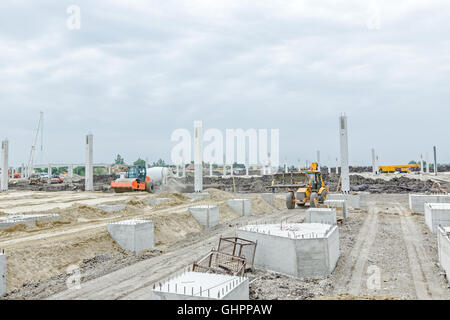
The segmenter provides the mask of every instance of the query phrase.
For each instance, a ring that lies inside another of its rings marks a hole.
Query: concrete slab
[[[342,216],[346,219],[348,215],[347,206],[346,200],[325,200],[324,203],[328,208],[340,208],[341,213],[342,211]]]
[[[2,252],[0,252],[0,297],[2,297],[6,292],[6,271],[7,267],[6,262],[6,255]]]
[[[112,237],[124,250],[131,251],[138,254],[140,251],[152,249],[154,248],[154,222],[150,220],[130,219],[132,220],[126,220],[110,223],[106,226],[108,231]]]
[[[206,198],[210,198],[210,194],[206,192],[196,192],[192,193],[184,193],[182,194],[194,200]]]
[[[437,229],[438,254],[438,256],[439,262],[444,271],[445,271],[447,280],[450,279],[450,240],[449,236],[450,232],[450,228],[448,227],[444,227],[438,226]]]
[[[249,283],[248,278],[221,274],[204,273],[194,272],[186,272],[171,278],[171,279],[155,285],[152,291],[152,300],[249,300]]]
[[[352,194],[334,193],[329,193],[326,199],[329,200],[346,200],[347,206],[351,207],[355,209],[361,209],[360,199],[360,195],[358,194]]]
[[[450,203],[425,203],[424,208],[425,206],[425,222],[429,228],[433,233],[436,233],[437,228],[439,225],[443,227],[450,227]]]
[[[55,221],[59,219],[59,214],[28,214],[26,215],[16,214],[0,217],[0,230],[8,228],[18,224],[24,224],[28,226],[35,226],[37,221],[42,221],[40,222],[49,221]]]
[[[228,205],[234,212],[240,216],[247,216],[251,215],[251,200],[249,199],[231,199],[226,201]]]
[[[334,225],[337,223],[336,216],[336,209],[334,208],[311,208],[306,211],[306,217],[305,222],[308,223],[317,223]]]
[[[210,228],[215,226],[215,225],[219,224],[219,207],[214,205],[202,205],[198,206],[190,207],[189,210],[193,216],[201,225],[207,227],[205,228]]]
[[[450,195],[444,194],[432,194],[428,195],[422,194],[409,194],[409,206],[411,211],[417,213],[424,213],[425,207],[424,208],[425,203],[450,203]]]
[[[305,223],[303,224],[293,223],[286,224],[248,225],[237,230],[237,236],[243,238],[253,241],[257,241],[254,264],[255,268],[261,268],[298,278],[324,277],[328,275],[333,271],[340,256],[339,245],[339,232],[337,226],[333,225],[314,223]]]
[[[267,202],[271,205],[273,205],[274,193],[261,193],[261,197]]]
[[[97,205],[97,209],[98,208],[104,211],[109,213],[114,212],[121,211],[125,209],[127,205],[125,204],[100,204],[102,205]]]

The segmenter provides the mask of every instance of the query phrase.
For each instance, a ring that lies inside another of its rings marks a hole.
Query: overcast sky
[[[338,117],[344,111],[348,117],[350,165],[371,165],[371,147],[376,148],[381,164],[405,163],[429,152],[431,158],[433,145],[438,146],[438,162],[450,162],[450,1],[397,1],[205,0],[131,0],[123,1],[1,0],[0,8],[0,137],[10,140],[10,164],[17,165],[27,162],[40,110],[44,112],[44,154],[37,153],[35,162],[82,162],[84,158],[84,137],[89,131],[94,134],[94,162],[111,162],[118,152],[129,162],[142,158],[170,160],[171,134],[177,128],[193,129],[193,120],[203,120],[204,128],[280,129],[280,161],[296,164],[298,158],[313,160],[318,148],[323,160],[337,157],[339,148]],[[72,15],[66,11],[73,4],[81,9],[80,29],[69,29],[66,22]]]

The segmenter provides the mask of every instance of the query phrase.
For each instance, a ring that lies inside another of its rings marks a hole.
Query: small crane
[[[39,119],[35,132],[35,134],[31,150],[28,164],[27,173],[27,177],[29,177],[32,175],[33,171],[33,162],[36,146],[37,141],[40,128],[42,120],[43,120],[43,112],[40,112],[40,116]]]

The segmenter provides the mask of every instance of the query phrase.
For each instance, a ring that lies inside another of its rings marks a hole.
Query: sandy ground
[[[211,248],[216,246],[220,235],[234,235],[236,228],[249,223],[268,221],[303,222],[306,209],[286,210],[283,195],[279,193],[273,206],[262,200],[259,194],[247,194],[237,196],[251,198],[253,215],[248,217],[238,217],[224,202],[234,195],[210,188],[211,199],[193,201],[180,194],[166,193],[158,195],[150,195],[137,193],[116,195],[112,194],[68,192],[48,193],[14,192],[0,195],[0,207],[8,210],[22,208],[35,212],[34,208],[49,208],[62,216],[59,222],[43,224],[33,227],[18,226],[0,232],[0,247],[6,250],[8,256],[7,299],[147,299],[153,284],[184,268],[208,253]],[[255,270],[246,274],[250,279],[250,299],[450,299],[450,290],[444,273],[438,265],[436,237],[429,232],[421,215],[412,215],[407,208],[407,195],[387,194],[373,194],[368,197],[367,210],[350,210],[348,220],[340,227],[340,259],[332,275],[319,279],[296,279],[262,270]],[[106,223],[130,217],[150,218],[155,222],[156,249],[136,255],[125,252],[118,247],[106,231]],[[190,215],[187,208],[194,204],[217,204],[220,208],[220,224],[205,231]],[[66,281],[71,274],[66,271],[70,265],[78,265],[81,275],[81,288],[77,290],[67,288]],[[106,213],[94,206],[99,203],[127,203],[126,209],[120,212]],[[170,197],[169,202],[155,206],[146,204],[146,197]],[[53,204],[70,202],[70,206],[53,207]]]

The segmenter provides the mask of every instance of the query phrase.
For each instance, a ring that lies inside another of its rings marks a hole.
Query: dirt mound
[[[203,191],[210,193],[210,199],[212,200],[221,201],[231,199],[233,198],[233,195],[228,192],[224,191],[214,188],[208,188]]]
[[[405,299],[397,297],[385,296],[368,296],[370,295],[357,296],[350,294],[344,293],[346,294],[339,294],[335,296],[331,296],[317,297],[313,299],[316,300],[405,300]]]

